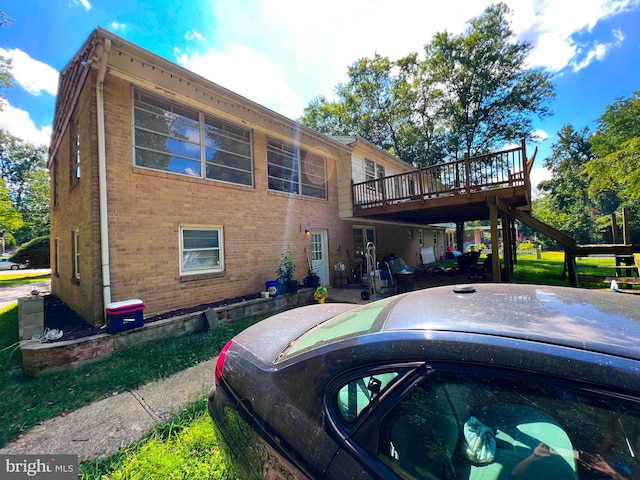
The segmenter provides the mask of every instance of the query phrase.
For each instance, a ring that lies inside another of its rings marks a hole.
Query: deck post
[[[616,214],[614,211],[611,215],[611,219],[612,239],[612,243],[617,244],[619,243],[619,239],[617,221]]]
[[[512,244],[512,232],[511,232],[509,216],[503,212],[501,216],[501,222],[503,238],[503,250],[504,266],[505,276],[504,281],[508,283],[511,279],[511,274],[513,271]]]
[[[490,218],[491,230],[492,254],[492,260],[493,282],[497,283],[501,283],[501,275],[499,251],[498,230],[497,198],[494,196],[488,198]]]
[[[631,243],[630,233],[629,228],[629,211],[628,207],[623,207],[622,213],[623,225],[623,243],[626,245],[630,245]]]
[[[465,176],[465,189],[467,198],[471,198],[471,174],[470,161],[469,154],[465,152],[464,156]]]

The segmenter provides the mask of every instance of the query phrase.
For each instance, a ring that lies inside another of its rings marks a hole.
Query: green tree
[[[3,179],[0,177],[0,231],[2,236],[7,232],[13,232],[21,228],[24,224],[22,217],[18,211],[14,208],[11,197]]]
[[[20,247],[8,260],[18,263],[27,264],[32,268],[50,268],[50,236],[44,236],[35,238]]]
[[[11,72],[11,59],[6,59],[2,56],[0,56],[0,88],[8,88],[12,86],[12,82],[13,76]],[[6,15],[3,11],[0,11],[0,27],[7,26],[14,22],[13,20]],[[4,96],[0,94],[0,110],[2,110],[4,105]]]
[[[589,182],[585,169],[585,165],[594,158],[591,149],[588,129],[576,130],[570,125],[564,125],[558,133],[558,140],[552,145],[552,154],[544,162],[544,166],[552,173],[552,179],[541,183],[538,188],[545,194],[544,198],[534,203],[533,210],[536,217],[575,238],[578,243],[590,243],[600,240],[595,221],[601,211],[601,207],[593,203],[587,193]]]
[[[590,179],[589,192],[592,198],[615,197],[624,206],[640,206],[640,192],[638,188],[640,184],[640,91],[636,91],[629,98],[618,98],[610,105],[606,109],[602,116],[598,119],[595,133],[591,136],[592,150],[595,156],[586,166],[586,170]]]
[[[533,130],[533,117],[542,118],[550,113],[545,103],[556,96],[548,72],[526,68],[526,59],[532,47],[528,42],[517,42],[507,20],[510,10],[504,3],[487,7],[482,15],[469,21],[469,28],[459,36],[445,32],[436,34],[431,43],[425,47],[428,70],[438,83],[442,85],[447,122],[450,126],[447,143],[450,154],[455,157],[460,157],[464,154],[473,155],[484,153],[506,142],[513,142],[530,136]]]
[[[336,135],[359,135],[408,162],[427,165],[444,161],[447,156],[457,158],[466,153],[471,155],[484,152],[531,135],[534,117],[543,117],[549,113],[546,102],[554,97],[554,90],[547,73],[526,68],[526,59],[531,47],[527,42],[517,42],[507,20],[509,9],[503,3],[487,8],[483,14],[469,22],[469,28],[458,36],[445,32],[436,34],[424,48],[424,56],[413,53],[396,61],[377,55],[372,59],[360,59],[348,69],[349,81],[336,87],[336,101],[329,101],[319,96],[306,107],[300,122],[324,133]]]
[[[3,181],[14,209],[21,215],[23,222],[18,228],[4,228],[13,233],[19,244],[38,236],[47,235],[49,231],[49,196],[50,187],[47,166],[47,150],[45,146],[36,146],[10,134],[0,128],[0,177]]]
[[[398,66],[388,58],[376,54],[373,59],[363,58],[356,61],[348,69],[349,81],[336,87],[336,95],[338,99],[334,102],[327,101],[325,97],[317,97],[307,106],[301,119],[302,123],[321,132],[333,135],[357,135],[410,162],[416,159],[409,150],[405,135],[412,128],[411,119],[413,94],[405,76],[399,76],[394,73]]]

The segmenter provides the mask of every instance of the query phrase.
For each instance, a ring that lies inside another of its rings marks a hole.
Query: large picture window
[[[223,231],[222,227],[180,227],[181,274],[194,274],[203,273],[220,272],[224,270],[223,235]]]
[[[253,166],[250,131],[185,106],[138,91],[134,91],[134,133],[135,165],[142,167],[196,177],[250,186],[253,186]]]
[[[273,190],[323,199],[327,199],[326,180],[326,158],[321,154],[307,151],[273,139],[268,139],[267,146],[268,172],[268,188]]]

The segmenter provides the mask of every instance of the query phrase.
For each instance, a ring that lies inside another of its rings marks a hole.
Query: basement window
[[[205,227],[193,226],[180,227],[180,274],[184,275],[221,272],[224,270],[223,228],[219,226]]]

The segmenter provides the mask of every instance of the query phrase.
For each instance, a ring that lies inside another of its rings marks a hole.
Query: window
[[[323,199],[327,199],[326,182],[326,160],[324,156],[318,153],[305,151],[294,146],[272,139],[267,139],[268,189],[273,190]]]
[[[80,280],[80,234],[78,230],[74,230],[72,234],[72,250],[73,272],[73,279]]]
[[[53,272],[55,276],[59,276],[59,240],[58,238],[54,238],[54,260],[53,264],[54,264]]]
[[[372,181],[381,179],[385,177],[385,169],[384,165],[377,164],[373,161],[365,158],[364,161],[364,167],[365,181]],[[371,186],[370,188],[375,190],[380,193],[382,187],[381,182],[375,182],[375,187]]]
[[[353,427],[357,419],[361,417],[363,413],[380,395],[387,387],[399,374],[399,372],[389,372],[387,373],[376,373],[350,380],[339,389],[336,394],[334,399],[334,403],[340,422],[347,428]]]
[[[488,370],[471,375],[450,373],[435,374],[406,395],[382,420],[378,445],[378,458],[403,478],[429,479],[434,478],[523,478],[548,479],[607,478],[636,478],[640,471],[640,458],[637,454],[640,440],[640,404],[628,398],[572,388],[564,384],[542,383],[533,377],[500,376]],[[606,470],[610,474],[597,476]]]
[[[58,170],[57,159],[54,159],[52,166],[51,172],[52,178],[52,189],[53,205],[56,206],[59,204],[59,198],[58,175]]]
[[[365,333],[378,333],[384,328],[384,321],[378,320],[379,314],[393,299],[389,298],[372,303],[336,316],[307,331],[294,341],[290,343],[280,354],[277,361],[281,361],[297,355],[330,345],[339,341]]]
[[[81,164],[80,141],[80,135],[78,122],[75,117],[70,123],[70,185],[73,186],[79,181],[81,174]]]
[[[222,227],[181,227],[180,232],[181,266],[181,274],[193,274],[219,272],[224,271],[223,238],[223,232]]]
[[[366,252],[366,247],[369,242],[375,243],[375,231],[373,227],[353,227],[353,248],[354,254],[356,258],[364,256]]]
[[[138,91],[134,91],[134,165],[142,167],[195,177],[251,186],[253,185],[253,167],[250,130],[242,128],[185,106]]]

